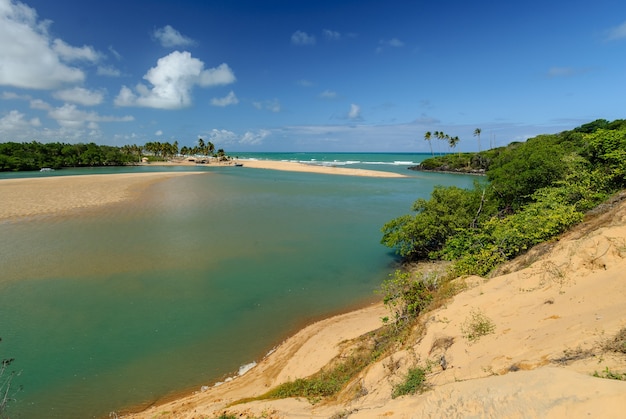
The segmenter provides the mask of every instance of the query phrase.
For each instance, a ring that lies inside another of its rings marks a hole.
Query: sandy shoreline
[[[206,172],[156,172],[152,173],[137,173],[67,176],[59,176],[40,178],[0,179],[0,221],[28,217],[47,215],[59,215],[68,211],[84,208],[91,208],[118,202],[131,198],[140,190],[155,182],[179,176],[187,176],[195,174],[206,174]]]
[[[301,172],[351,176],[358,176],[388,178],[402,178],[408,176],[397,173],[374,170],[360,169],[321,165],[309,164],[285,161],[263,160],[253,160],[243,159],[226,162],[218,162],[214,159],[210,159],[210,163],[199,165],[202,166],[232,166],[236,163],[243,164],[242,169],[250,168],[297,172]],[[194,166],[198,166],[195,162],[191,162],[183,159],[180,159],[168,162],[160,162],[150,163],[147,165],[158,165],[173,166],[177,165]]]
[[[0,221],[27,217],[56,214],[76,209],[94,207],[118,202],[132,197],[135,189],[146,187],[151,183],[177,176],[184,176],[206,172],[197,172],[168,172],[112,174],[68,176],[56,176],[41,178],[0,179]],[[250,160],[244,160],[242,170],[247,168],[353,176],[359,176],[389,178],[400,178],[405,176],[397,173],[369,170],[312,165],[293,162]],[[149,166],[189,166],[194,167],[233,166],[235,162],[219,163],[214,160],[207,164],[198,165],[194,162],[182,159],[174,161],[143,164]]]

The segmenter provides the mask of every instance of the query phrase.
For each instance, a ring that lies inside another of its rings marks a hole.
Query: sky
[[[474,151],[521,141],[539,134],[560,132],[600,118],[610,120],[626,118],[626,2],[622,0],[528,0],[524,1],[410,0],[106,0],[0,0],[0,141],[32,141],[119,145],[178,141],[179,146],[193,146],[200,137],[227,151],[429,152],[424,133],[439,131],[460,139],[455,151]]]

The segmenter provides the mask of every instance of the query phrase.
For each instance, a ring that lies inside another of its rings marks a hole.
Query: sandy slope
[[[626,203],[620,203],[594,222],[569,233],[554,245],[543,247],[545,254],[535,250],[518,264],[521,269],[488,280],[477,277],[465,278],[467,289],[443,307],[424,317],[425,332],[406,349],[373,365],[358,378],[363,389],[358,396],[345,395],[337,401],[312,405],[306,400],[293,399],[257,402],[227,408],[228,403],[241,398],[261,394],[270,387],[286,380],[309,375],[337,354],[342,343],[379,326],[384,307],[375,306],[320,322],[308,327],[285,342],[272,354],[247,374],[231,382],[131,416],[135,418],[214,418],[225,412],[243,417],[300,418],[327,418],[339,413],[351,418],[494,417],[571,417],[623,417],[626,406],[626,382],[592,377],[592,373],[609,369],[616,372],[626,372],[626,356],[606,351],[601,346],[626,324]],[[421,395],[390,398],[392,387],[401,380],[407,369],[418,364],[432,366],[427,379],[433,388]],[[496,331],[471,343],[466,337],[466,325],[472,312],[480,312],[494,323]],[[442,355],[448,364],[444,371],[439,364]]]

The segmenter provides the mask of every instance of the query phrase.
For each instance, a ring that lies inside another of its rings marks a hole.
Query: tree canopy
[[[598,120],[569,131],[551,135],[541,135],[523,142],[512,143],[506,147],[453,157],[445,156],[447,162],[463,160],[469,165],[482,165],[486,174],[486,181],[476,183],[472,190],[464,190],[454,187],[436,187],[429,200],[419,199],[413,205],[414,214],[405,215],[389,221],[382,228],[382,243],[396,250],[399,255],[408,260],[431,259],[453,260],[456,274],[486,274],[499,264],[522,253],[534,245],[558,235],[582,219],[584,213],[626,185],[626,120],[612,121]],[[424,162],[424,166],[436,168],[443,160],[440,156]]]

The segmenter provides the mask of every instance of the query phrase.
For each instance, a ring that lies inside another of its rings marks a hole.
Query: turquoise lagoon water
[[[373,292],[395,267],[396,257],[379,243],[382,223],[409,211],[414,199],[428,196],[435,185],[471,186],[474,177],[411,172],[409,178],[391,179],[336,176],[229,167],[200,167],[204,174],[173,178],[153,185],[133,201],[75,213],[70,216],[42,217],[0,224],[0,356],[17,358],[13,366],[21,372],[14,384],[23,386],[10,410],[16,417],[76,418],[107,417],[110,412],[145,406],[176,394],[200,389],[237,372],[240,366],[259,360],[283,339],[308,322],[376,299]],[[185,168],[132,168],[60,170],[50,175],[157,170],[190,170]],[[407,171],[393,155],[369,155],[377,160],[388,157],[387,170]],[[0,199],[11,199],[3,194],[0,180]],[[359,159],[345,154],[346,161]]]

